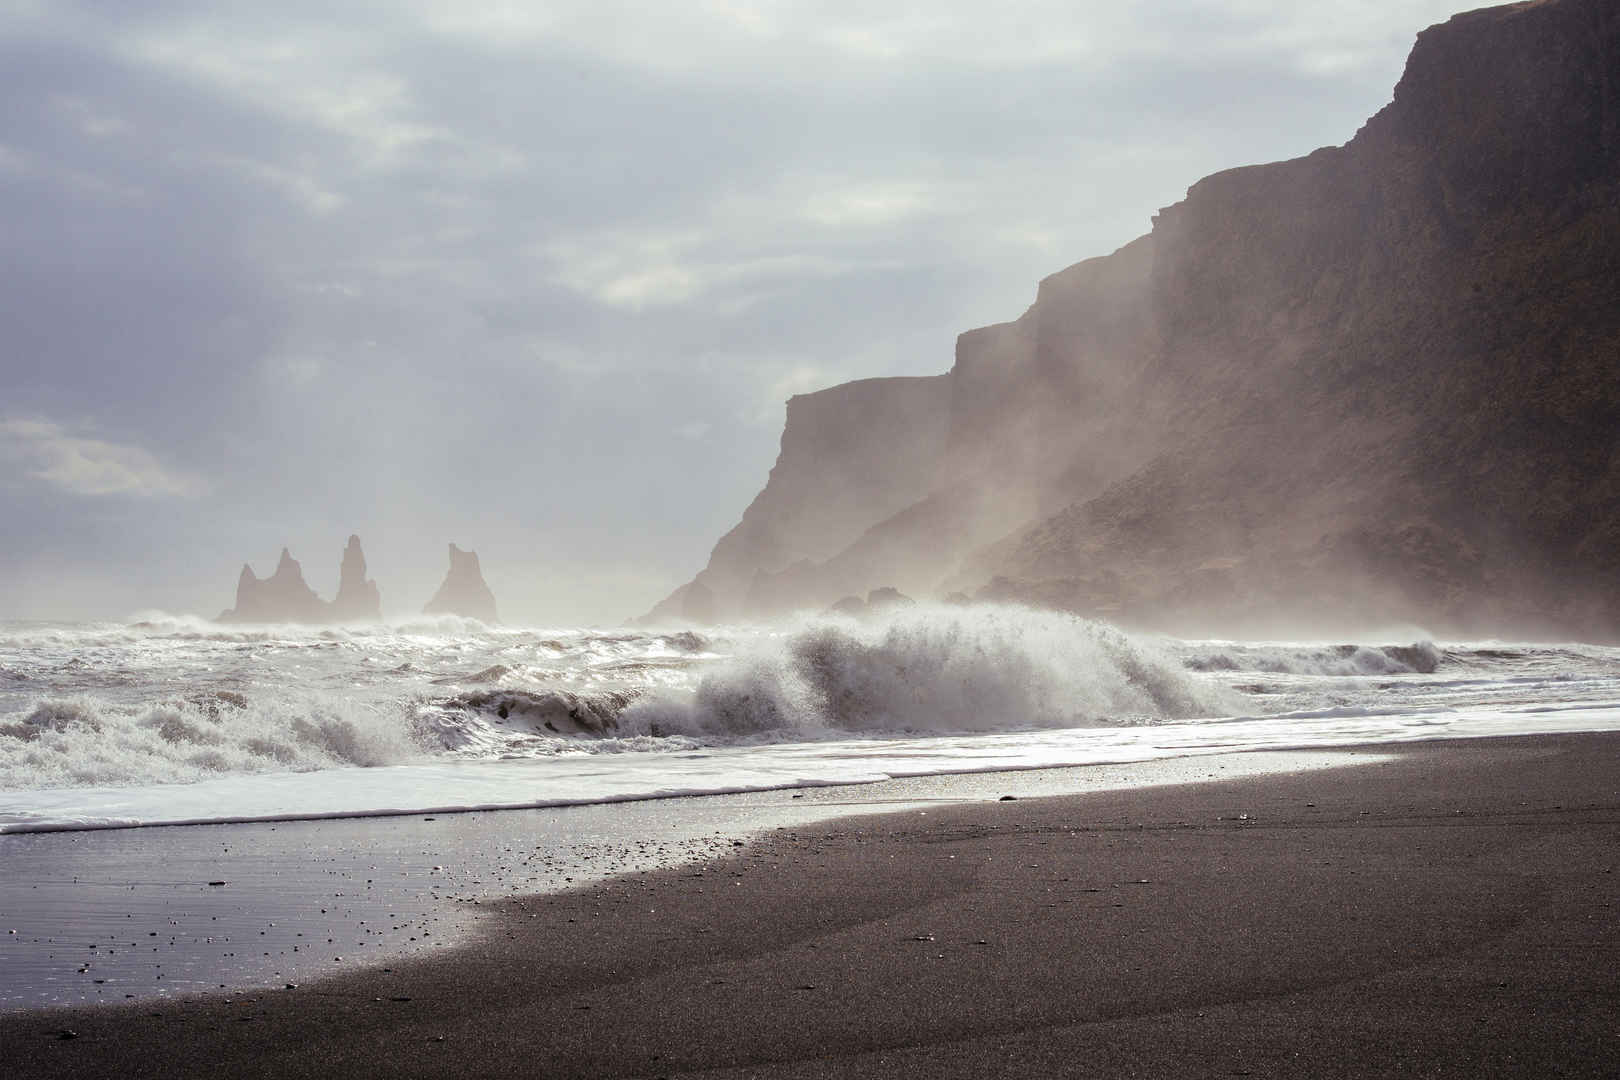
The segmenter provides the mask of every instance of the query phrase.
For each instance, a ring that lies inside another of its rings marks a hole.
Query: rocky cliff
[[[305,582],[300,565],[284,547],[274,575],[260,580],[249,565],[244,564],[238,580],[235,606],[219,615],[218,621],[244,623],[348,623],[379,620],[381,616],[380,592],[375,582],[366,579],[366,564],[359,537],[351,534],[342,559],[337,599],[330,603],[323,600]]]
[[[779,456],[762,491],[744,513],[741,522],[717,542],[706,569],[650,612],[647,619],[706,622],[743,612],[760,613],[798,606],[803,600],[791,583],[793,573],[831,558],[858,539],[872,525],[900,512],[935,488],[946,442],[951,390],[947,376],[861,380],[789,399]]]
[[[453,543],[448,545],[449,556],[449,568],[446,576],[436,593],[423,610],[425,614],[448,614],[475,618],[487,623],[498,622],[495,597],[482,577],[480,563],[476,552],[461,550]]]
[[[1441,632],[1620,634],[1620,303],[1620,6],[1612,0],[1541,0],[1463,14],[1420,34],[1392,101],[1349,142],[1293,161],[1231,170],[1200,181],[1135,244],[1051,276],[1018,321],[964,334],[943,387],[944,421],[910,444],[906,479],[885,489],[898,500],[909,483],[922,487],[900,507],[844,502],[837,529],[796,537],[837,494],[851,448],[813,449],[818,432],[798,431],[791,486],[772,481],[716,553],[725,573],[698,576],[715,616],[760,614],[892,584],[926,596],[947,588],[1089,612],[1173,630],[1236,633],[1412,619]],[[858,383],[823,392],[882,411]]]

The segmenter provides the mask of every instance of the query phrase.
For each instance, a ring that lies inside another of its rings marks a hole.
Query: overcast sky
[[[725,2],[262,2],[0,0],[0,617],[122,617],[148,608],[213,614],[230,605],[241,562],[269,574],[284,543],[329,598],[346,535],[359,532],[389,615],[419,610],[444,572],[448,541],[476,549],[507,617],[541,622],[610,621],[641,612],[696,571],[767,477],[788,395],[856,377],[944,372],[959,331],[1020,315],[1041,277],[1147,232],[1151,216],[1204,174],[1345,142],[1389,97],[1415,33],[1463,5],[1389,0],[1310,5],[1280,2]]]

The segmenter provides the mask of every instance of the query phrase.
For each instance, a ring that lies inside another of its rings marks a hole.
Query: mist
[[[1378,4],[1345,18],[1303,18],[1290,7],[1189,4],[1161,14],[1033,3],[1008,14],[988,40],[974,10],[936,6],[930,18],[792,5],[669,13],[561,4],[485,18],[433,3],[385,4],[345,18],[324,6],[236,7],[12,3],[0,34],[6,114],[0,121],[0,330],[0,594],[6,618],[119,618],[150,609],[213,614],[227,607],[242,562],[268,574],[285,545],[320,595],[331,597],[344,538],[359,533],[388,617],[419,612],[443,575],[446,543],[476,550],[506,618],[539,623],[615,622],[643,611],[694,571],[767,478],[789,396],[868,376],[934,375],[948,368],[957,332],[1010,317],[1043,275],[1131,240],[1196,177],[1220,167],[1299,154],[1350,131],[1387,98],[1415,28],[1448,8]]]

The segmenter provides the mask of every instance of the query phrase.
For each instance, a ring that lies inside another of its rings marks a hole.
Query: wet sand
[[[1221,1076],[1552,1075],[1613,1076],[1620,1043],[1620,736],[1596,734],[1375,747],[1354,767],[992,802],[946,803],[764,832],[719,860],[612,878],[559,894],[524,895],[482,906],[496,912],[460,945],[283,989],[186,1000],[0,1015],[0,1076],[471,1076]]]
[[[619,874],[667,868],[715,857],[769,829],[848,816],[1018,795],[1031,796],[1338,765],[1353,759],[1331,751],[1229,754],[1110,766],[918,777],[864,784],[539,809],[0,835],[0,1010],[167,998],[214,991],[274,988],[456,946],[485,921],[485,905],[518,895],[556,892]]]

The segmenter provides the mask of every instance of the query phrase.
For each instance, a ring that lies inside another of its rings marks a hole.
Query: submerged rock
[[[871,611],[876,611],[902,607],[914,606],[915,601],[895,588],[888,586],[872,589],[868,594],[866,601],[867,608]]]
[[[858,596],[845,596],[826,609],[828,614],[859,617],[915,605],[915,601],[890,585],[871,590],[864,600]]]
[[[450,565],[446,577],[436,593],[423,610],[425,614],[449,614],[474,618],[489,623],[498,622],[495,598],[482,576],[477,552],[461,550],[452,542],[448,547]]]

